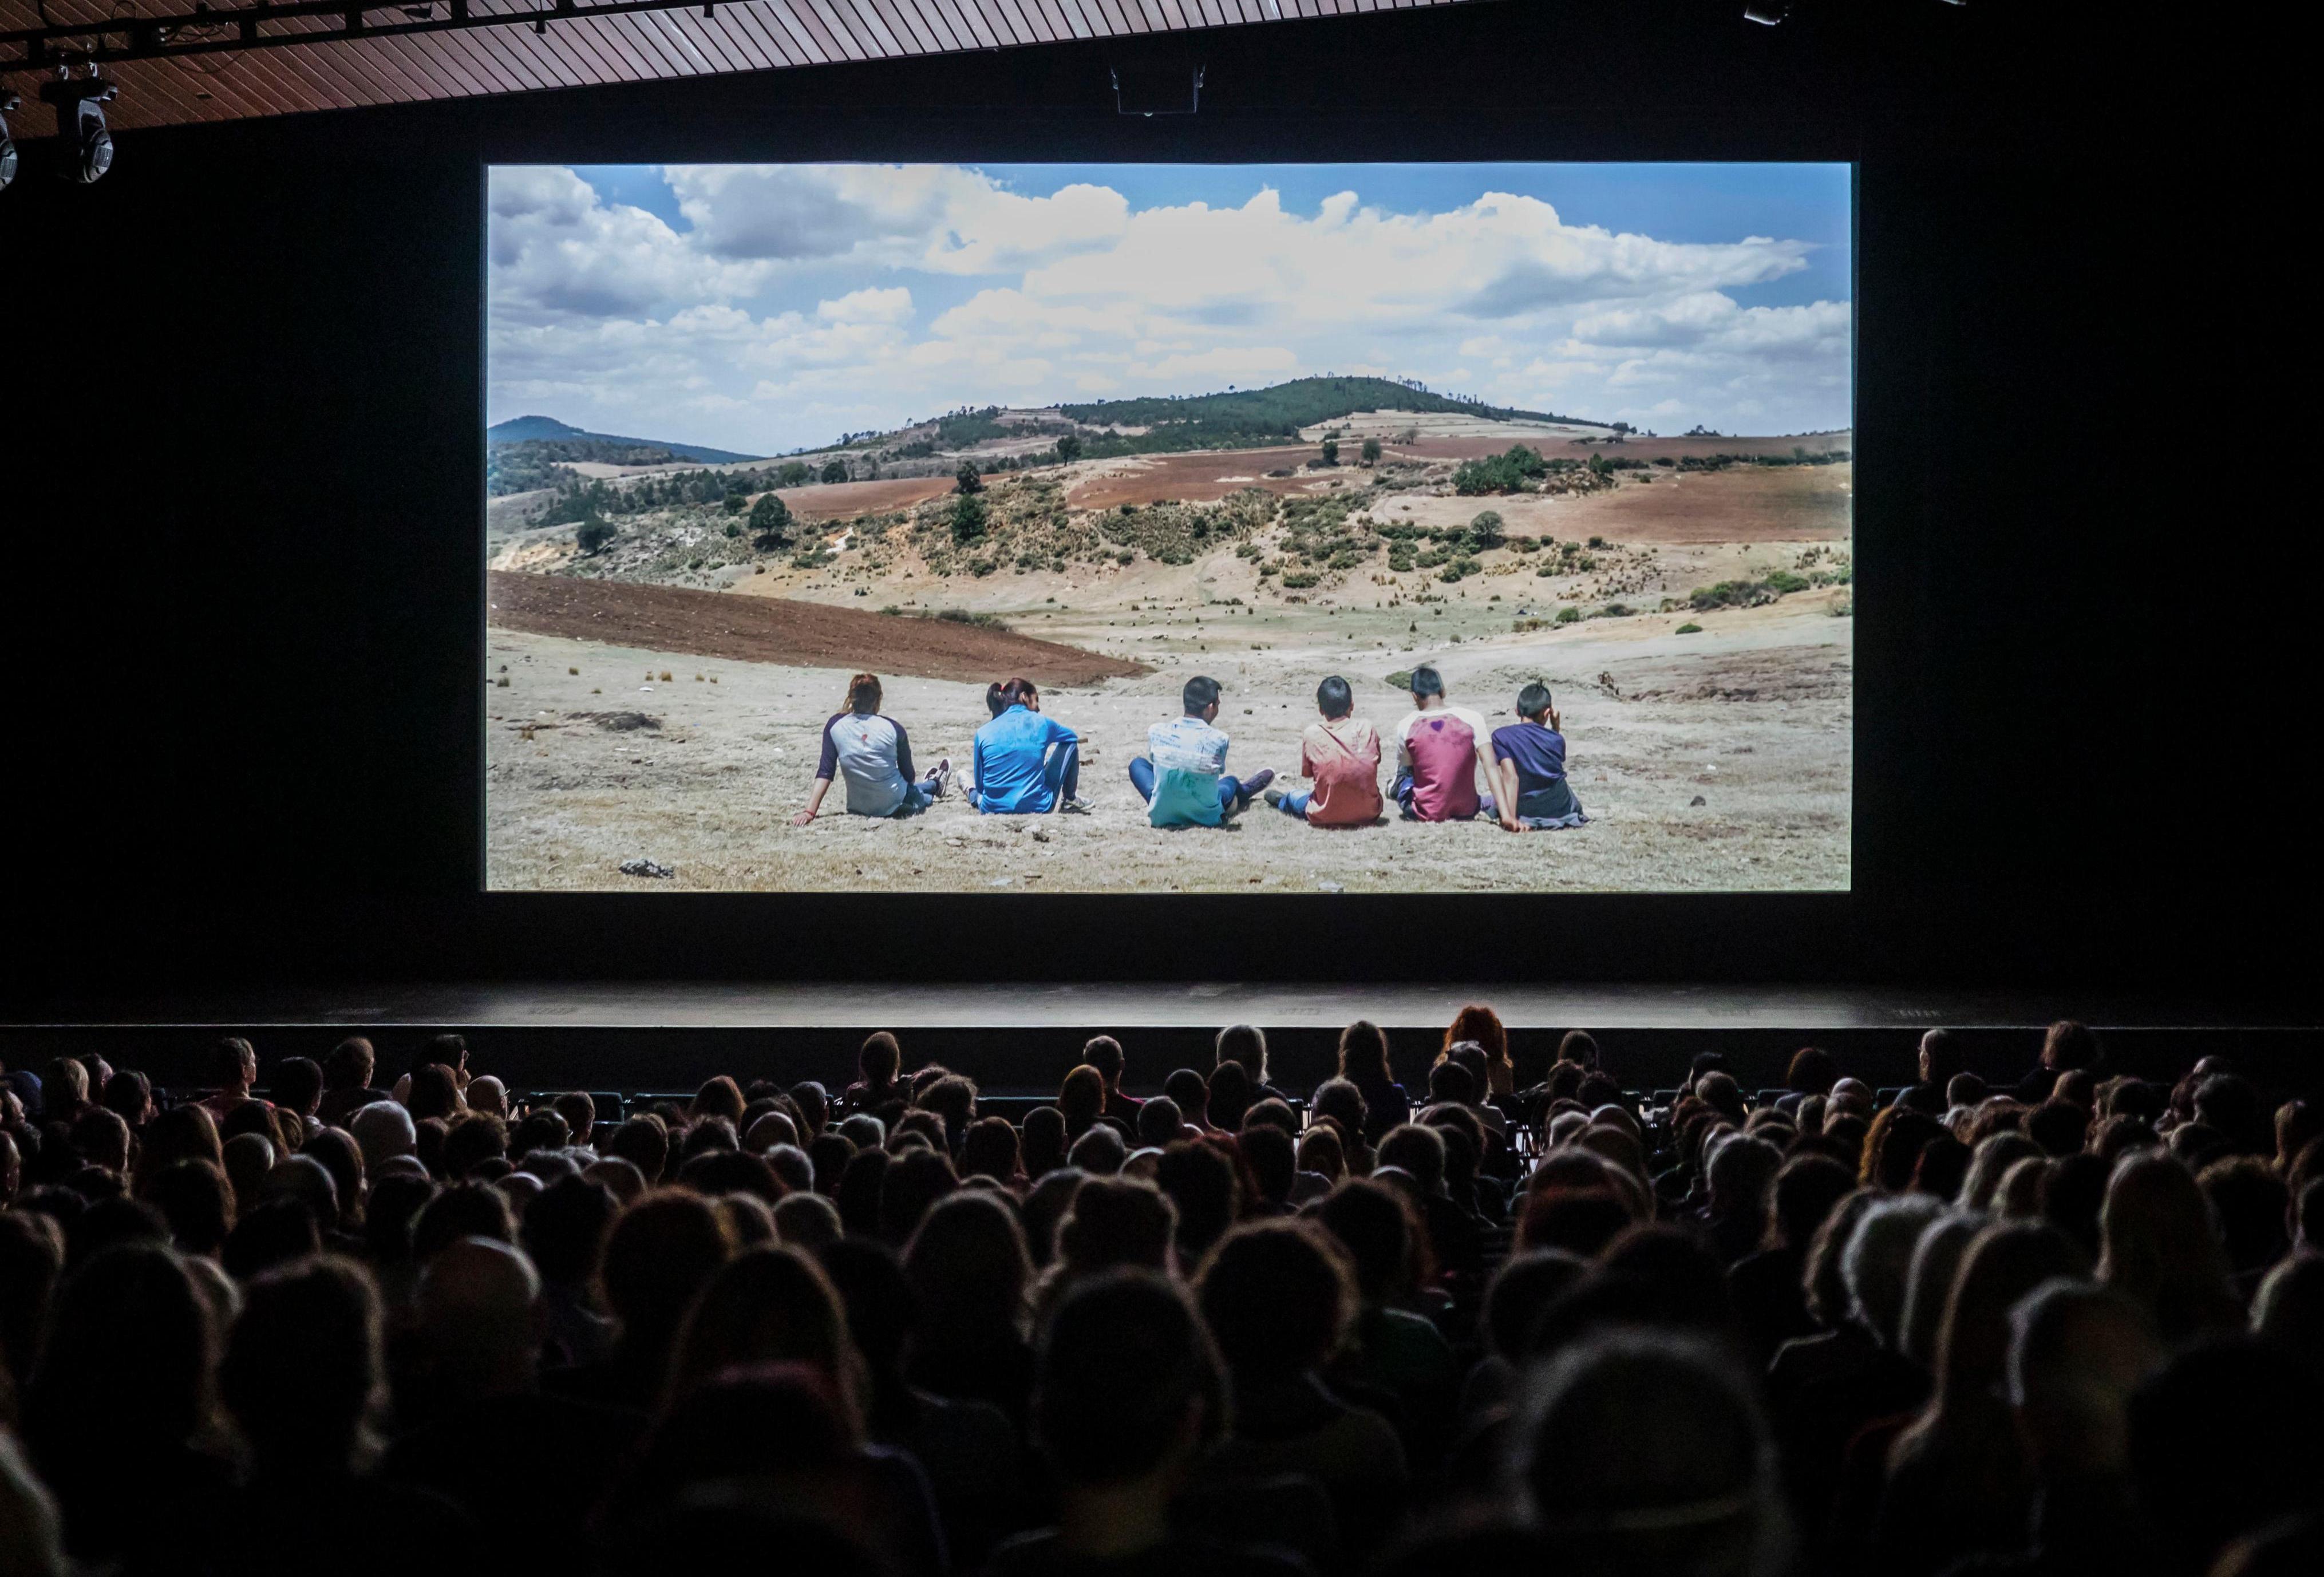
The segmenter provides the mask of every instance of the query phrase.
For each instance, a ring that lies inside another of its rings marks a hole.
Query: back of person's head
[[[1359,1019],[1342,1029],[1338,1047],[1338,1076],[1359,1085],[1385,1085],[1395,1082],[1389,1062],[1388,1040],[1384,1031],[1372,1021]]]
[[[2324,1255],[2306,1251],[2287,1256],[2264,1277],[2252,1302],[2251,1324],[2254,1333],[2284,1351],[2297,1353],[2310,1365],[2324,1369]]]
[[[1923,1080],[1945,1089],[1953,1076],[1963,1071],[1964,1054],[1958,1036],[1949,1029],[1940,1028],[1927,1030],[1920,1039],[1918,1050]]]
[[[2019,1131],[2005,1130],[1985,1137],[1974,1148],[1958,1200],[1963,1209],[1982,1213],[1996,1208],[1996,1196],[2009,1169],[2022,1160],[2042,1157],[2046,1153],[2038,1142]]]
[[[548,1283],[586,1288],[595,1282],[602,1259],[605,1238],[621,1208],[611,1189],[602,1183],[575,1175],[550,1184],[524,1206],[521,1243]]]
[[[1167,1268],[1176,1227],[1176,1207],[1155,1185],[1130,1178],[1094,1176],[1081,1185],[1057,1230],[1056,1252],[1059,1259],[1074,1272],[1084,1274],[1118,1267],[1134,1267],[1159,1270]]]
[[[2045,1033],[2040,1059],[2042,1067],[2055,1072],[2097,1068],[2102,1060],[2097,1036],[2086,1026],[2074,1020],[2060,1020],[2051,1024]]]
[[[1856,1185],[1850,1169],[1829,1156],[1801,1152],[1785,1160],[1775,1175],[1772,1195],[1774,1231],[1780,1243],[1804,1252],[1824,1221]]]
[[[1330,1123],[1318,1123],[1311,1126],[1301,1134],[1297,1141],[1296,1155],[1296,1167],[1299,1170],[1315,1174],[1334,1185],[1345,1179],[1348,1174],[1345,1148],[1338,1127]]]
[[[221,1250],[237,1214],[234,1194],[220,1167],[207,1160],[189,1159],[174,1162],[149,1178],[140,1195],[161,1211],[169,1225],[172,1242],[183,1254],[216,1256]]]
[[[600,1275],[606,1304],[620,1325],[622,1342],[664,1351],[689,1304],[733,1251],[732,1231],[711,1202],[683,1189],[653,1190],[617,1216],[605,1240]]]
[[[1317,1121],[1327,1120],[1338,1124],[1345,1141],[1351,1146],[1360,1143],[1364,1135],[1368,1109],[1363,1094],[1355,1083],[1343,1076],[1327,1080],[1318,1086],[1311,1100],[1311,1115]]]
[[[1357,1292],[1347,1256],[1335,1239],[1305,1221],[1281,1220],[1247,1223],[1226,1234],[1204,1263],[1196,1279],[1199,1305],[1230,1372],[1243,1383],[1278,1382],[1318,1368],[1342,1346],[1356,1313]]]
[[[100,1105],[86,1108],[70,1127],[71,1145],[86,1163],[121,1175],[127,1173],[133,1138],[127,1122],[119,1113]]]
[[[964,1074],[945,1074],[916,1093],[913,1105],[934,1113],[941,1120],[945,1144],[948,1149],[956,1146],[963,1132],[975,1118],[978,1092],[975,1083]]]
[[[1326,720],[1335,721],[1350,716],[1354,709],[1352,687],[1343,677],[1333,675],[1327,678],[1319,684],[1316,693],[1316,704],[1319,714]]]
[[[1239,1130],[1253,1099],[1253,1081],[1241,1063],[1223,1059],[1207,1081],[1205,1115],[1211,1126],[1230,1132]]]
[[[183,1445],[211,1422],[216,1340],[210,1309],[182,1259],[170,1247],[153,1242],[128,1242],[93,1255],[62,1283],[23,1406],[23,1431],[38,1459],[86,1464],[95,1456],[116,1463],[122,1455]]]
[[[153,1115],[150,1080],[143,1073],[130,1069],[122,1069],[112,1074],[106,1082],[101,1100],[106,1108],[116,1112],[133,1128],[142,1127]]]
[[[1209,1333],[1182,1289],[1154,1271],[1124,1268],[1084,1280],[1065,1295],[1040,1336],[1031,1406],[1033,1433],[1057,1479],[1071,1486],[1101,1486],[1145,1479],[1175,1460],[1188,1459],[1227,1431],[1227,1393],[1222,1362]]]
[[[777,1362],[805,1363],[823,1374],[860,1429],[869,1380],[846,1324],[838,1294],[814,1256],[787,1246],[761,1246],[734,1256],[715,1271],[693,1303],[680,1328],[669,1367],[669,1386],[673,1397],[708,1383],[731,1369]]]
[[[342,1039],[327,1053],[320,1065],[326,1087],[331,1091],[358,1090],[367,1087],[375,1069],[376,1056],[372,1042],[365,1037],[353,1036]]]
[[[326,1255],[275,1268],[249,1282],[227,1343],[220,1375],[221,1396],[255,1455],[261,1472],[343,1472],[352,1465],[365,1425],[383,1391],[381,1303],[369,1272],[354,1261]]]
[[[1416,698],[1443,695],[1444,691],[1443,682],[1438,671],[1432,665],[1418,665],[1411,670],[1407,682],[1408,692]]]
[[[933,1337],[973,1342],[1016,1334],[1022,1322],[1032,1267],[1024,1232],[1013,1209],[990,1190],[977,1189],[953,1193],[929,1208],[904,1248],[903,1263]]]
[[[2143,1309],[2127,1298],[2089,1282],[2061,1277],[2048,1281],[2017,1302],[2010,1314],[2006,1392],[2034,1456],[2037,1476],[2046,1480],[2099,1481],[2127,1468],[2129,1397],[2163,1360],[2164,1351]]]
[[[1531,1334],[1545,1309],[1591,1269],[1591,1260],[1563,1250],[1545,1249],[1514,1253],[1496,1270],[1486,1288],[1480,1330],[1487,1351],[1513,1362],[1520,1362],[1528,1350]]]
[[[2239,1276],[2261,1273],[2291,1248],[2288,1219],[2292,1202],[2285,1183],[2271,1164],[2256,1156],[2246,1154],[2213,1161],[2200,1173],[2198,1184],[2210,1204],[2218,1224],[2231,1270]]]
[[[1528,721],[1538,720],[1550,710],[1554,703],[1553,693],[1547,686],[1536,680],[1526,683],[1518,692],[1515,706],[1516,715]]]
[[[1066,1134],[1075,1137],[1085,1131],[1102,1111],[1106,1094],[1106,1079],[1097,1067],[1084,1063],[1069,1071],[1060,1087],[1056,1105],[1065,1117]]]
[[[900,1068],[901,1057],[899,1043],[892,1033],[883,1030],[872,1032],[862,1043],[859,1049],[857,1062],[859,1076],[873,1086],[883,1086],[894,1081]]]
[[[1933,1219],[1923,1231],[1912,1254],[1906,1279],[1904,1300],[1900,1318],[1898,1351],[1925,1374],[1934,1374],[1947,1313],[1962,1261],[1973,1242],[1988,1223],[1985,1216],[1957,1211]]]
[[[1672,1333],[1635,1331],[1599,1334],[1556,1358],[1536,1380],[1517,1437],[1517,1474],[1536,1526],[1578,1570],[1625,1573],[1731,1572],[1760,1577],[1785,1567],[1792,1541],[1775,1480],[1773,1440],[1747,1379],[1716,1345]]]
[[[1232,1162],[1211,1143],[1181,1141],[1167,1146],[1156,1168],[1155,1182],[1174,1203],[1178,1213],[1177,1247],[1182,1263],[1196,1264],[1234,1222],[1239,1210],[1239,1180]]]
[[[1296,1146],[1291,1134],[1269,1121],[1246,1121],[1239,1139],[1242,1158],[1249,1168],[1260,1202],[1277,1210],[1286,1205],[1296,1171]]]
[[[1362,1303],[1376,1306],[1395,1303],[1410,1294],[1416,1281],[1417,1226],[1411,1204],[1393,1186],[1360,1178],[1336,1190],[1314,1209],[1313,1216],[1346,1250]]]
[[[471,1236],[513,1243],[516,1240],[514,1213],[507,1194],[488,1183],[472,1180],[449,1184],[436,1192],[420,1213],[413,1227],[412,1252],[422,1263],[453,1243]]]
[[[1803,1094],[1827,1094],[1839,1077],[1840,1072],[1836,1060],[1826,1051],[1812,1046],[1802,1048],[1794,1054],[1787,1067],[1786,1083],[1788,1090]]]
[[[221,1250],[221,1264],[237,1281],[245,1280],[272,1267],[294,1262],[319,1251],[322,1240],[319,1223],[313,1209],[303,1200],[285,1194],[262,1199],[241,1212]]]
[[[816,1250],[816,1258],[839,1296],[853,1341],[872,1376],[899,1380],[906,1345],[918,1316],[918,1302],[896,1251],[875,1239],[846,1235]]]
[[[1026,1113],[1021,1125],[1021,1150],[1024,1168],[1028,1177],[1037,1181],[1040,1176],[1064,1164],[1067,1143],[1067,1122],[1065,1113],[1056,1106],[1040,1106]]]
[[[0,1381],[0,1396],[19,1392],[32,1375],[43,1341],[53,1292],[64,1268],[65,1244],[63,1230],[51,1216],[34,1210],[14,1209],[0,1212],[0,1368],[5,1371]]]
[[[211,1054],[211,1078],[219,1085],[228,1087],[246,1084],[255,1076],[257,1059],[255,1049],[247,1038],[229,1036],[221,1038],[214,1044]],[[81,1074],[79,1087],[72,1092],[75,1099],[86,1099],[86,1073]]]
[[[1555,1186],[1534,1192],[1519,1221],[1516,1244],[1520,1250],[1557,1250],[1593,1259],[1636,1219],[1627,1203],[1608,1185],[1575,1187]]]
[[[1007,1185],[1017,1178],[1020,1171],[1019,1144],[1016,1129],[1004,1118],[991,1116],[980,1118],[969,1125],[962,1142],[960,1169],[963,1177],[984,1176]]]
[[[1891,1351],[1900,1349],[1901,1323],[1911,1261],[1923,1231],[1944,1212],[1941,1203],[1923,1194],[1883,1199],[1868,1207],[1858,1222],[1841,1258],[1841,1273],[1849,1292],[1851,1316]]]
[[[1176,1102],[1189,1121],[1202,1121],[1208,1104],[1208,1084],[1203,1074],[1192,1068],[1179,1068],[1173,1071],[1164,1081],[1164,1093]]]
[[[2055,1278],[2079,1277],[2084,1269],[2072,1245],[2053,1229],[2039,1222],[2014,1222],[1987,1225],[1969,1245],[1953,1282],[1935,1354],[1935,1406],[1941,1412],[1998,1395],[2006,1378],[2012,1308],[2034,1289]]]
[[[2315,1508],[2317,1485],[2324,1480],[2324,1434],[2316,1425],[2324,1415],[2324,1387],[2316,1371],[2248,1337],[2236,1336],[2200,1342],[2175,1354],[2133,1396],[2130,1409],[2130,1457],[2133,1480],[2160,1545],[2160,1570],[2200,1573],[2230,1540],[2255,1532],[2279,1517]]]
[[[2099,1280],[2146,1305],[2166,1340],[2176,1341],[2223,1322],[2233,1307],[2227,1258],[2216,1229],[2211,1207],[2189,1168],[2169,1154],[2148,1151],[2131,1154],[2116,1165],[2100,1213],[2101,1256],[2098,1270]]]
[[[1268,1074],[1268,1047],[1265,1034],[1256,1026],[1245,1022],[1228,1026],[1219,1031],[1214,1042],[1215,1060],[1221,1067],[1229,1063],[1240,1065],[1254,1088],[1266,1083]]]
[[[1139,1109],[1136,1120],[1136,1136],[1139,1146],[1159,1148],[1181,1139],[1185,1120],[1177,1102],[1167,1094],[1147,1099]]]
[[[2070,1154],[2082,1149],[2093,1117],[2089,1108],[2054,1097],[2041,1103],[2026,1115],[2024,1135],[2051,1157]]]
[[[1116,1084],[1123,1075],[1127,1059],[1120,1042],[1114,1037],[1101,1035],[1085,1041],[1081,1055],[1082,1064],[1096,1068],[1108,1087]]]
[[[1738,1134],[1718,1146],[1705,1169],[1710,1209],[1714,1219],[1764,1220],[1769,1191],[1783,1163],[1783,1154],[1773,1143]]]
[[[1196,676],[1187,680],[1182,689],[1182,703],[1184,713],[1190,716],[1198,715],[1219,701],[1222,687],[1216,680],[1204,676]]]
[[[878,1215],[880,1235],[891,1243],[902,1245],[937,1203],[953,1195],[958,1187],[958,1177],[948,1157],[931,1149],[915,1147],[894,1154],[883,1172],[880,1183]]]
[[[1437,1064],[1428,1071],[1427,1093],[1429,1101],[1467,1104],[1478,1097],[1478,1083],[1469,1070],[1457,1062],[1444,1061]]]
[[[1443,1192],[1445,1173],[1445,1143],[1442,1133],[1434,1128],[1417,1123],[1403,1123],[1389,1130],[1379,1142],[1378,1155],[1379,1166],[1400,1167],[1414,1176],[1425,1192],[1434,1194]]]
[[[273,1102],[301,1116],[312,1115],[324,1088],[324,1075],[319,1065],[309,1058],[295,1056],[282,1060],[276,1067],[270,1089],[270,1095]]]
[[[1120,1171],[1128,1157],[1128,1146],[1118,1129],[1109,1123],[1100,1122],[1093,1125],[1074,1142],[1067,1152],[1067,1162],[1072,1167],[1093,1176],[1111,1176]]]
[[[1600,1052],[1598,1042],[1590,1031],[1576,1028],[1566,1031],[1561,1038],[1557,1052],[1557,1062],[1569,1063],[1587,1070],[1594,1070],[1600,1066]]]
[[[845,709],[867,715],[877,713],[881,704],[883,692],[880,678],[867,672],[860,672],[852,676],[847,686]]]

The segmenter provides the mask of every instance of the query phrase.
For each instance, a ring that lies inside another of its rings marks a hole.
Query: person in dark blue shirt
[[[1038,691],[1031,680],[1018,677],[989,688],[987,701],[995,715],[973,736],[972,803],[982,812],[996,814],[1047,813],[1057,809],[1085,814],[1090,807],[1078,795],[1078,739],[1073,731],[1040,715]]]
[[[1521,689],[1516,708],[1521,722],[1495,730],[1490,738],[1498,790],[1499,818],[1504,828],[1511,832],[1578,826],[1589,820],[1567,783],[1566,742],[1559,730],[1560,717],[1548,687],[1536,681]]]

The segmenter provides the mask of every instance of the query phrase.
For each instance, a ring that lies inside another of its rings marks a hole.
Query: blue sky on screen
[[[1798,433],[1847,426],[1852,389],[1851,179],[1847,165],[1712,164],[987,165],[497,167],[490,178],[488,417],[543,413],[589,429],[775,455],[971,406],[1209,392],[1330,372],[1417,379],[1436,392],[1669,432],[1703,424],[1725,432]]]

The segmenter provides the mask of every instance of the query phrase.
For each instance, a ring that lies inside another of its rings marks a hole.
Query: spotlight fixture
[[[1775,26],[1785,20],[1791,8],[1788,0],[1754,0],[1744,7],[1744,17],[1749,22],[1767,26]]]
[[[5,190],[13,181],[19,169],[20,154],[10,134],[5,117],[20,106],[21,97],[14,93],[0,93],[0,190]]]
[[[93,184],[113,167],[115,144],[101,106],[116,97],[117,86],[97,76],[93,66],[89,77],[77,79],[69,77],[69,68],[60,68],[59,78],[42,86],[41,97],[56,107],[59,134],[68,151],[68,161],[61,172],[67,180],[81,184]]]

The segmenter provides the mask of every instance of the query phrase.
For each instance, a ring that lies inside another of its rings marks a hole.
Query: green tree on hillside
[[[951,530],[955,542],[967,545],[981,541],[985,535],[989,512],[984,500],[973,490],[964,490],[954,497],[950,514]]]
[[[593,513],[581,522],[576,533],[576,544],[581,553],[593,556],[602,551],[617,534],[615,526]]]
[[[729,512],[740,512],[747,506],[749,502],[747,493],[738,488],[726,492],[723,503],[723,507]]]
[[[982,492],[983,484],[981,472],[973,460],[964,459],[955,475],[955,492],[963,495],[972,495]]]
[[[846,482],[849,478],[846,463],[840,459],[833,459],[824,466],[820,477],[821,482],[826,484],[834,484]]]
[[[1361,463],[1367,466],[1376,466],[1381,458],[1382,449],[1380,443],[1377,438],[1368,438],[1361,443],[1360,453]]]
[[[1076,434],[1069,433],[1060,437],[1056,441],[1056,449],[1057,459],[1064,463],[1071,463],[1079,459],[1084,452],[1083,439]]]
[[[1469,540],[1475,550],[1481,551],[1503,546],[1506,537],[1504,520],[1497,512],[1489,510],[1480,512],[1471,522],[1468,532]]]
[[[797,521],[779,494],[770,493],[761,496],[751,512],[750,522],[755,533],[754,543],[761,550],[775,550],[788,546],[793,539]]]
[[[810,469],[805,462],[794,460],[787,463],[780,468],[778,476],[778,484],[784,487],[796,487],[807,483],[810,476]]]
[[[1339,441],[1335,438],[1326,438],[1322,445],[1322,464],[1328,466],[1336,466],[1339,462]]]

